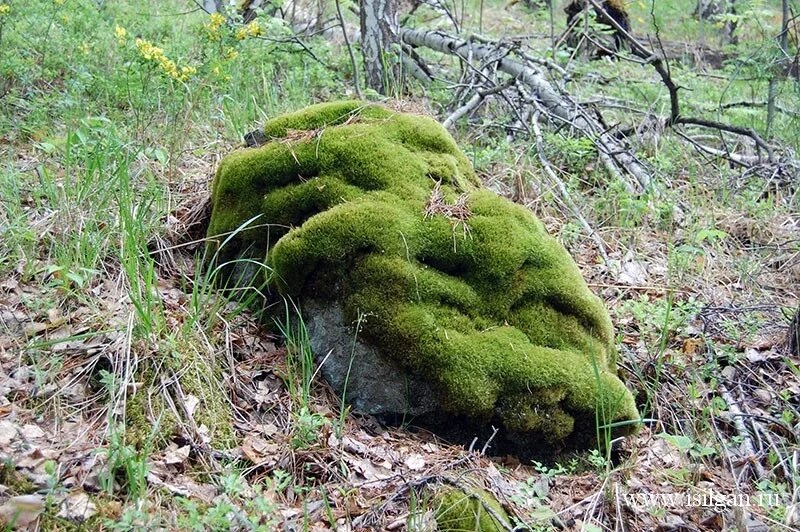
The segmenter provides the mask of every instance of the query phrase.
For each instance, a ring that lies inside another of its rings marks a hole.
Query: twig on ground
[[[497,70],[512,76],[530,88],[530,97],[539,103],[547,112],[547,116],[559,120],[596,143],[602,162],[614,175],[621,176],[623,171],[633,177],[637,184],[636,188],[628,182],[629,189],[642,191],[648,187],[651,181],[650,171],[637,159],[629,147],[579,105],[558,93],[538,69],[532,67],[523,62],[512,59],[506,54],[498,55],[498,46],[491,46],[450,36],[441,32],[401,29],[401,39],[409,45],[426,47],[442,53],[454,55],[468,62],[470,58],[480,61],[495,61]]]
[[[564,183],[558,176],[547,159],[544,152],[544,145],[542,133],[538,123],[539,121],[540,112],[536,111],[531,123],[535,137],[538,155],[544,169],[547,174],[556,186],[562,199],[572,212],[573,216],[577,219],[597,246],[598,251],[603,258],[606,264],[610,263],[604,242],[597,232],[590,225],[572,199]]]

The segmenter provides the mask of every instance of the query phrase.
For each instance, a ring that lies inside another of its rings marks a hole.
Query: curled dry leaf
[[[191,447],[188,445],[182,447],[176,448],[171,448],[166,452],[164,456],[164,460],[165,464],[170,465],[178,465],[182,464],[188,460],[190,453]]]
[[[200,402],[199,398],[193,395],[189,394],[186,395],[184,400],[187,412],[191,418],[196,410],[196,409]]]

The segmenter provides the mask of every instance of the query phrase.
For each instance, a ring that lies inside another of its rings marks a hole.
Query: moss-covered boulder
[[[306,317],[319,358],[329,355],[322,372],[342,394],[358,408],[380,414],[412,415],[445,436],[467,441],[493,425],[503,430],[494,443],[510,442],[516,453],[540,454],[572,445],[594,445],[598,420],[603,424],[638,419],[632,396],[617,376],[612,324],[600,300],[590,292],[570,256],[530,211],[483,188],[466,157],[443,127],[428,117],[395,112],[382,106],[348,101],[318,105],[268,121],[263,130],[264,145],[232,152],[221,162],[212,189],[213,210],[208,235],[224,245],[217,250],[219,260],[251,265],[253,257],[266,264],[267,280],[273,290],[314,314]],[[231,268],[253,284],[250,268]],[[355,322],[361,324],[354,350]],[[622,423],[619,430],[628,431],[634,425]]]

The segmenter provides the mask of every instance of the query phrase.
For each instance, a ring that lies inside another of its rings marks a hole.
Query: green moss
[[[483,189],[463,153],[442,126],[427,117],[395,113],[379,106],[354,101],[316,105],[269,121],[264,128],[271,141],[258,148],[236,151],[222,161],[213,184],[213,209],[209,237],[230,233],[256,215],[264,226],[241,232],[220,253],[222,260],[232,259],[248,246],[271,267],[271,284],[281,293],[301,302],[304,298],[336,300],[353,321],[360,313],[368,316],[362,337],[396,357],[407,370],[432,380],[448,413],[486,421],[498,417],[508,431],[539,435],[531,440],[557,447],[580,432],[593,439],[596,423],[638,419],[633,397],[617,377],[612,325],[601,301],[589,291],[572,259],[529,210]],[[431,214],[452,212],[460,199],[461,214]],[[435,188],[441,193],[439,200],[431,199]]]
[[[219,361],[206,359],[200,350],[183,340],[170,348],[173,356],[167,356],[157,362],[145,359],[139,373],[142,382],[133,396],[128,398],[126,405],[126,442],[140,447],[148,445],[159,448],[180,432],[182,425],[165,399],[163,394],[171,394],[172,403],[179,405],[174,386],[163,387],[163,381],[170,382],[175,375],[185,396],[192,395],[201,400],[192,416],[197,426],[204,425],[208,428],[212,446],[216,448],[231,448],[238,444],[231,406],[223,391],[224,381]]]
[[[235,428],[231,402],[225,394],[226,381],[219,360],[209,360],[203,356],[202,352],[190,344],[184,343],[178,345],[178,350],[173,360],[176,366],[174,369],[180,380],[182,390],[185,395],[192,395],[201,400],[193,414],[193,418],[197,426],[205,425],[209,430],[211,445],[215,448],[229,449],[238,445],[239,441]]]
[[[511,521],[505,511],[493,495],[481,489],[470,489],[469,493],[450,487],[441,489],[434,498],[435,508],[435,516],[438,530],[445,532],[497,532],[507,530],[491,512],[503,519],[506,526],[510,525]],[[491,508],[492,512],[488,511],[487,508]]]
[[[17,471],[13,462],[9,460],[0,462],[0,485],[6,486],[8,495],[14,496],[30,494],[36,491],[37,487],[21,473]]]

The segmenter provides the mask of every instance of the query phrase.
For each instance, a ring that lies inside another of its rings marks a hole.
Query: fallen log
[[[498,57],[497,50],[485,44],[462,39],[437,31],[427,31],[408,29],[401,29],[401,40],[410,46],[427,48],[443,53],[457,56],[466,61],[470,59],[478,61],[496,61],[497,70],[508,74],[532,90],[532,95],[541,108],[559,125],[567,124],[580,134],[589,138],[596,144],[601,160],[608,171],[626,182],[631,192],[641,192],[647,189],[652,179],[650,172],[635,156],[629,147],[581,106],[557,91],[538,69],[504,55]],[[623,177],[624,173],[634,178],[633,183]]]

